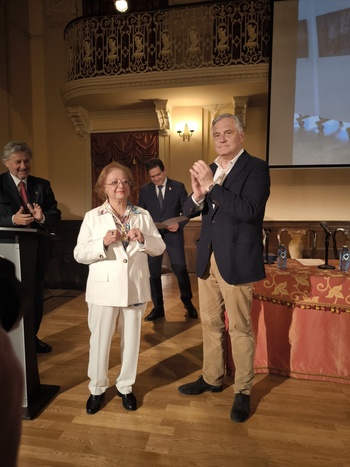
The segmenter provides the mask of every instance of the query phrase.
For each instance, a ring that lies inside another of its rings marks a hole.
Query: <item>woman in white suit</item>
[[[100,410],[109,381],[108,370],[111,342],[118,320],[118,330],[120,337],[121,369],[116,381],[117,394],[122,400],[124,408],[128,410],[136,410],[137,402],[132,390],[136,377],[139,351],[142,318],[150,297],[149,271],[147,255],[156,256],[161,255],[165,249],[165,245],[148,211],[133,205],[128,201],[133,182],[131,170],[113,161],[103,169],[96,183],[96,190],[99,196],[104,202],[101,206],[87,212],[82,223],[74,253],[74,257],[77,262],[89,265],[89,272],[86,290],[86,300],[88,304],[88,323],[91,334],[88,371],[90,396],[87,402],[86,409],[88,414],[94,414]]]

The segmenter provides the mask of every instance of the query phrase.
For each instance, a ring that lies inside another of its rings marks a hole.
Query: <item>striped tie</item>
[[[158,198],[160,206],[161,210],[162,209],[163,203],[164,200],[162,191],[163,185],[159,185],[158,187],[159,191],[158,194]]]

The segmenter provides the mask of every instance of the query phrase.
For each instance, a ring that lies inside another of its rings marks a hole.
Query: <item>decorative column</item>
[[[248,97],[244,97],[240,96],[238,97],[233,97],[233,102],[234,114],[238,116],[240,119],[242,123],[243,129],[246,125],[246,113],[247,109]]]
[[[170,127],[170,112],[167,106],[168,101],[166,100],[153,100],[154,103],[160,129],[160,134],[163,136],[167,136],[169,135]]]
[[[88,137],[90,133],[90,127],[89,112],[81,106],[75,107],[67,107],[69,117],[70,117],[74,126],[76,132],[79,137],[84,138]]]

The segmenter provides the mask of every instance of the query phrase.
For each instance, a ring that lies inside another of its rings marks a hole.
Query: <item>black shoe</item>
[[[250,414],[250,396],[243,393],[239,393],[235,395],[234,402],[231,410],[230,417],[233,421],[238,422],[243,422],[247,420]]]
[[[222,390],[222,385],[220,386],[214,386],[209,384],[205,382],[202,376],[200,376],[200,378],[196,381],[192,383],[188,383],[180,386],[178,387],[178,391],[183,394],[188,395],[197,395],[202,394],[202,393],[207,391],[214,392],[221,392]]]
[[[153,308],[151,312],[144,318],[146,322],[147,321],[153,321],[161,317],[164,317],[164,310],[160,310],[156,308]]]
[[[45,343],[42,341],[37,337],[36,338],[36,352],[39,353],[49,353],[52,351],[52,347],[49,344]]]
[[[98,412],[101,408],[102,402],[103,402],[105,397],[105,393],[104,393],[100,395],[90,395],[86,404],[86,410],[87,414],[94,414]]]
[[[131,411],[135,411],[137,408],[137,402],[135,397],[133,393],[124,394],[120,393],[117,389],[117,392],[118,396],[122,398],[123,407],[127,410]]]
[[[185,305],[185,307],[188,313],[188,316],[193,319],[197,319],[198,317],[198,313],[196,309],[195,308],[191,302],[189,305]]]

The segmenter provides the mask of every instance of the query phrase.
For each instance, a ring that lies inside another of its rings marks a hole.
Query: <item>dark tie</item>
[[[163,203],[164,200],[162,191],[163,185],[159,185],[158,187],[159,191],[158,194],[158,198],[160,206],[161,210],[162,209]]]
[[[20,181],[19,185],[20,191],[19,189],[20,195],[25,205],[25,207],[28,203],[28,198],[25,183],[22,181]]]

